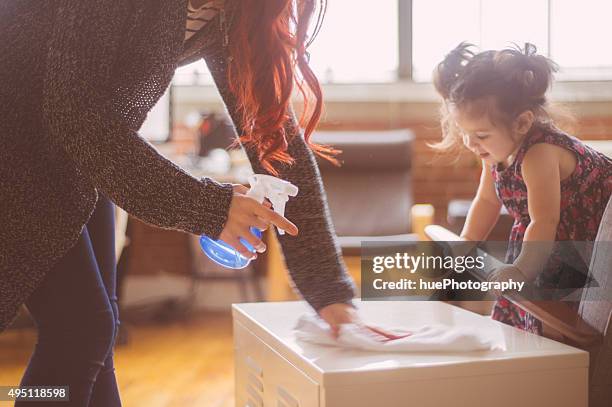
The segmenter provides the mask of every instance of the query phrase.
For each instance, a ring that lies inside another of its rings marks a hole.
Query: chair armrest
[[[519,294],[514,292],[504,293],[504,296],[516,306],[531,314],[545,324],[557,331],[580,347],[586,347],[594,344],[602,339],[601,334],[582,319],[579,314],[565,303],[560,301],[535,301],[527,300]]]
[[[544,323],[557,331],[580,347],[586,347],[595,343],[602,339],[601,334],[582,319],[578,313],[563,302],[559,301],[535,301],[527,300],[518,293],[514,292],[508,292],[503,294],[507,299],[520,308],[533,315]],[[446,242],[460,240],[459,236],[439,225],[431,225],[425,228],[425,232],[432,240]]]
[[[364,241],[385,243],[389,250],[400,250],[401,247],[411,247],[415,245],[419,242],[419,238],[417,234],[404,234],[400,235],[378,236],[337,236],[337,239],[344,256],[362,256],[361,248]]]
[[[424,230],[426,235],[433,241],[459,241],[460,237],[456,234],[449,230],[439,225],[430,225],[426,226]]]

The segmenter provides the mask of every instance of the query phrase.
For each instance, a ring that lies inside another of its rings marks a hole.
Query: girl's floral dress
[[[555,250],[544,270],[535,281],[535,286],[541,289],[575,288],[585,286],[588,268],[588,254],[580,256],[578,252],[568,253],[568,247],[585,247],[579,243],[594,241],[607,203],[612,193],[612,160],[589,147],[576,138],[564,133],[555,127],[545,128],[534,126],[523,142],[513,163],[505,169],[499,164],[491,167],[494,178],[497,195],[514,219],[509,245],[505,261],[510,264],[519,256],[526,229],[530,222],[528,209],[527,188],[522,176],[521,168],[522,162],[529,148],[538,143],[547,143],[560,146],[574,153],[577,159],[577,164],[573,173],[561,182],[561,195],[560,218],[555,241],[566,241],[559,246],[561,251]],[[542,334],[542,322],[502,297],[497,300],[491,318],[536,334]],[[583,258],[580,266],[575,260]]]

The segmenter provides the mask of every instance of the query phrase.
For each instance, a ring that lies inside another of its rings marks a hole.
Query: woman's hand
[[[294,236],[298,234],[298,228],[291,222],[271,209],[270,203],[266,201],[261,204],[251,197],[245,196],[248,189],[244,185],[234,184],[234,193],[229,210],[227,221],[224,228],[219,236],[219,238],[240,252],[246,258],[256,258],[256,254],[251,252],[238,240],[242,238],[254,247],[257,252],[264,252],[266,247],[262,240],[251,233],[250,228],[252,226],[262,231],[266,229],[272,224]]]
[[[410,336],[411,333],[403,332],[399,335],[371,325],[367,325],[363,323],[357,313],[357,310],[351,305],[343,303],[335,303],[322,308],[318,312],[320,317],[330,326],[332,335],[336,340],[339,335],[340,325],[345,324],[354,324],[369,332],[372,337],[381,342],[385,342]]]
[[[341,303],[334,303],[336,304],[331,304],[320,309],[318,313],[321,318],[330,326],[333,337],[337,338],[339,334],[340,324],[348,324],[355,323],[353,324],[363,325],[358,316],[355,308],[349,304]]]

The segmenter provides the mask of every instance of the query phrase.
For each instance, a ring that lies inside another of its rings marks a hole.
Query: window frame
[[[322,84],[325,94],[326,101],[331,102],[353,101],[410,102],[438,102],[439,98],[436,94],[430,82],[415,82],[412,77],[413,71],[413,0],[398,0],[398,72],[395,80],[381,83],[359,82]],[[612,101],[612,79],[564,79],[562,75],[554,84],[551,93],[551,99],[555,101],[569,102],[578,101]],[[181,90],[177,92],[191,100],[198,99],[208,102],[214,101],[218,96],[213,84],[177,84],[173,82],[172,86]],[[550,11],[552,0],[547,0],[549,9],[548,18],[548,49],[550,50],[551,15]],[[187,90],[182,90],[189,87],[200,88],[211,88],[199,93],[199,97]]]

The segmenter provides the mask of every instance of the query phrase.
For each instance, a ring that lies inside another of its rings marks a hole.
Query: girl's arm
[[[499,217],[502,204],[498,198],[495,189],[493,177],[489,168],[483,161],[480,182],[476,196],[468,212],[465,224],[460,236],[463,240],[478,241],[485,240],[495,225]]]
[[[354,295],[354,284],[346,269],[335,235],[320,175],[313,153],[307,145],[297,124],[293,112],[289,112],[290,114],[285,126],[291,140],[288,147],[288,153],[296,160],[292,166],[284,165],[278,167],[280,178],[290,181],[300,189],[297,197],[289,200],[286,205],[285,216],[299,228],[298,236],[277,235],[282,247],[289,272],[297,288],[308,303],[317,311],[329,305],[339,303],[350,303]],[[241,123],[235,99],[229,88],[227,77],[227,58],[224,48],[220,45],[205,52],[204,57],[235,126],[238,134],[242,134]],[[261,164],[254,149],[245,148],[255,173],[266,173]]]
[[[552,252],[560,217],[560,161],[557,147],[548,144],[540,143],[530,148],[525,156],[521,167],[523,178],[527,187],[530,222],[526,230],[520,255],[513,264],[520,269],[529,282],[534,280],[543,268]]]

